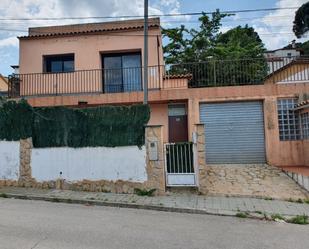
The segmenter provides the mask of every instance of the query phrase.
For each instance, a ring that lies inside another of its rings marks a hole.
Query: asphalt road
[[[41,249],[52,248],[56,249],[67,248],[77,249],[84,248],[118,248],[131,249],[174,248],[195,249],[200,248],[255,249],[271,248],[290,249],[309,248],[309,226],[305,226],[227,217],[163,212],[105,207],[88,206],[71,204],[51,203],[40,201],[17,200],[0,198],[0,249]]]

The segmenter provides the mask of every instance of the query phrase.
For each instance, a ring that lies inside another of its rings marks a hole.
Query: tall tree
[[[218,10],[209,17],[204,14],[198,19],[201,23],[199,30],[193,29],[188,30],[183,26],[176,28],[163,30],[164,36],[168,38],[169,42],[164,48],[165,60],[167,64],[179,64],[179,65],[171,67],[171,71],[179,73],[192,73],[193,77],[192,82],[198,82],[199,85],[213,85],[218,84],[223,85],[238,84],[260,81],[267,73],[267,65],[263,56],[265,49],[261,39],[252,27],[245,26],[243,27],[239,26],[224,33],[220,33],[221,22],[222,18],[226,17],[226,14],[221,14]],[[197,65],[195,65],[200,62],[204,62]]]
[[[304,4],[296,11],[293,28],[293,31],[297,38],[301,38],[309,29],[309,0],[308,2]]]
[[[168,38],[169,42],[163,49],[166,63],[171,64],[183,63],[188,62],[196,62],[201,61],[212,55],[213,48],[215,47],[215,43],[217,39],[221,25],[221,19],[228,15],[222,14],[218,10],[212,14],[210,19],[210,17],[204,13],[203,13],[199,20],[201,22],[199,30],[193,29],[188,29],[183,25],[175,28],[162,30],[163,36]]]

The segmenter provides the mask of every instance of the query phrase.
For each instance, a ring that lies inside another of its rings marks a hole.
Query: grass
[[[57,198],[52,198],[51,201],[54,202],[59,202],[61,201]]]
[[[290,198],[286,201],[294,203],[300,203],[300,204],[304,203],[309,204],[309,199],[302,199],[298,198],[300,199],[294,199]]]
[[[242,212],[238,212],[237,214],[236,212],[236,217],[241,218],[247,218],[248,217],[248,213]]]
[[[265,197],[264,200],[274,200],[274,198],[270,197]]]
[[[144,189],[135,188],[134,191],[135,194],[139,196],[153,196],[153,195],[156,190],[157,189],[152,189],[148,190]]]
[[[289,223],[304,225],[309,224],[308,220],[308,216],[306,215],[298,215],[294,217],[287,220],[285,220]]]
[[[8,198],[7,194],[3,193],[0,193],[0,197],[3,198]]]
[[[280,220],[285,220],[283,216],[279,214],[272,214],[271,217],[273,220],[277,220],[275,219]]]
[[[256,211],[253,213],[261,214],[262,216],[263,212],[261,211]]]

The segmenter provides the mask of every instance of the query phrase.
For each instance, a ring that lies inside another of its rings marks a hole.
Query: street
[[[309,226],[303,226],[228,217],[164,212],[106,207],[102,207],[23,200],[5,199],[0,198],[0,249],[63,248],[124,248],[128,249],[132,248],[219,248],[240,249],[257,248],[255,249],[270,248],[291,249],[308,248]]]

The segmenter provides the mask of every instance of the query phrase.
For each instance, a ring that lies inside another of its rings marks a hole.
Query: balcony
[[[183,89],[199,87],[211,87],[228,86],[251,85],[263,84],[269,81],[274,83],[309,82],[309,58],[288,58],[264,59],[220,60],[212,60],[196,63],[190,63],[174,65],[152,66],[148,68],[148,87],[149,91],[156,90],[179,89]],[[103,69],[85,70],[81,70],[63,73],[40,73],[14,74],[9,77],[9,97],[13,98],[18,97],[63,95],[116,93],[129,92],[137,92],[143,90],[143,68],[139,67],[132,68]]]

